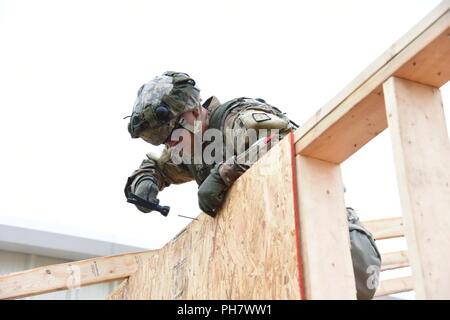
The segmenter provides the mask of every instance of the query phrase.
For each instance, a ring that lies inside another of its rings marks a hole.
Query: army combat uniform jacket
[[[217,98],[211,96],[203,105],[208,111],[208,123],[206,129],[213,128],[218,129],[224,132],[224,137],[228,135],[227,139],[248,144],[248,140],[247,129],[258,129],[278,130],[280,140],[289,132],[294,129],[294,125],[290,121],[280,110],[268,104],[263,99],[238,98],[221,104]],[[145,159],[137,170],[129,177],[126,185],[125,192],[135,189],[133,185],[144,175],[149,175],[153,177],[158,185],[160,191],[171,184],[179,184],[195,180],[199,186],[206,179],[214,165],[202,163],[203,164],[174,164],[171,159],[171,152],[170,148],[165,147],[159,158],[152,154],[147,154],[147,159]],[[226,184],[230,185],[249,167],[244,165],[238,165],[224,169],[221,175]],[[249,146],[244,146],[236,144],[234,147],[234,154],[237,155],[238,150],[246,150]],[[243,135],[239,138],[237,135]],[[230,137],[230,134],[235,136]]]

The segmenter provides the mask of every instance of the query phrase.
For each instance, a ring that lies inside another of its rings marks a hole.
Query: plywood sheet
[[[292,189],[291,145],[288,136],[274,147],[236,182],[228,193],[224,206],[216,218],[212,218],[204,214],[200,215],[197,221],[193,221],[178,237],[144,261],[142,265],[135,274],[129,277],[125,296],[119,294],[119,298],[134,299],[300,299],[297,249],[293,194]]]

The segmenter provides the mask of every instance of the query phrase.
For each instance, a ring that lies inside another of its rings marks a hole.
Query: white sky
[[[129,137],[123,117],[130,114],[137,90],[142,83],[167,70],[185,71],[196,79],[204,100],[213,94],[223,101],[240,96],[261,97],[280,108],[299,124],[303,123],[385,50],[439,3],[435,0],[318,1],[24,1],[0,1],[0,137],[1,141],[0,174],[0,223],[7,217],[33,220],[74,228],[81,232],[102,234],[107,237],[124,239],[128,244],[154,248],[162,246],[190,221],[176,215],[198,215],[196,185],[192,183],[165,189],[160,195],[161,202],[172,207],[169,217],[165,218],[156,213],[144,215],[124,200],[123,189],[127,177],[154,146]],[[342,167],[347,191],[347,204],[353,206],[365,220],[400,214],[388,134],[387,130]],[[444,100],[449,101],[447,88]]]

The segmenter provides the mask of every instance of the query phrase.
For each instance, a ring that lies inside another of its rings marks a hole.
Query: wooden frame
[[[450,145],[444,117],[442,100],[439,90],[431,86],[393,77],[384,83],[384,89],[396,166],[400,192],[400,198],[404,213],[405,227],[405,234],[408,242],[410,261],[414,277],[414,288],[419,299],[450,299],[450,238],[449,234],[450,226],[450,216],[448,211],[450,207]]]
[[[384,95],[387,87],[382,85],[393,75],[424,84],[430,87],[440,87],[450,79],[450,0],[442,3],[376,61],[304,125],[296,131],[296,153],[301,157],[338,165],[351,156],[388,126]],[[411,251],[411,263],[414,275],[430,271],[433,275],[421,280],[421,276],[414,278],[414,289],[428,287],[428,293],[418,292],[418,298],[447,298],[450,285],[449,275],[443,275],[449,268],[450,259],[448,246],[441,243],[450,243],[448,216],[445,209],[450,207],[450,199],[448,185],[450,172],[448,164],[450,164],[448,142],[442,112],[441,103],[435,92],[433,101],[424,101],[434,106],[435,117],[431,117],[427,124],[432,127],[435,122],[440,132],[434,133],[424,123],[417,131],[424,140],[435,136],[440,141],[436,143],[437,159],[424,168],[427,173],[441,172],[440,179],[423,185],[426,189],[427,205],[431,216],[437,219],[432,223],[422,224],[426,218],[419,219],[407,204],[411,204],[411,197],[402,201],[404,213],[408,222],[413,217],[420,222],[415,225],[416,230],[409,224],[406,231],[400,218],[395,219],[396,225],[390,228],[383,228],[374,232],[377,239],[386,239],[401,236],[405,231]],[[401,287],[400,291],[411,290],[411,278],[406,280],[383,282],[377,295],[397,292],[396,286]],[[332,226],[340,225],[341,215],[328,215],[327,221],[329,232],[334,232]],[[430,250],[420,258],[415,244],[417,241],[429,241],[428,246],[423,247]],[[305,206],[300,209],[301,217],[310,217],[315,215],[315,206]],[[409,178],[399,177],[399,183],[403,189],[412,184],[411,179],[418,178],[411,173]],[[405,262],[396,254],[394,264],[384,265],[386,269],[395,267],[406,266]],[[299,190],[307,190],[310,185],[309,180],[302,177],[297,180]],[[424,155],[410,150],[409,158],[418,157],[417,164],[425,161]],[[319,185],[331,191],[335,183],[334,179]],[[317,285],[321,288],[326,288],[330,279],[321,269],[321,274],[325,274],[322,284]],[[441,224],[439,234],[430,242],[430,233]],[[327,201],[328,208],[332,208],[342,199],[334,199],[333,203]],[[343,235],[338,240],[338,248],[342,248],[345,240]],[[348,266],[349,258],[344,255],[340,264]],[[341,269],[340,280],[344,282],[345,272]],[[424,188],[415,188],[415,197]],[[308,194],[306,201],[312,201],[313,194]],[[427,265],[425,261],[433,257],[432,261]],[[400,165],[405,162],[397,156]],[[302,233],[310,236],[302,227]],[[323,193],[321,199],[328,199]],[[316,201],[320,208],[323,204]],[[445,281],[439,282],[438,277]],[[418,240],[416,234],[421,234]],[[322,298],[327,295],[317,295]],[[321,176],[316,172],[315,177]],[[393,125],[390,118],[389,125]],[[345,292],[342,297],[347,297]],[[435,246],[439,247],[431,250]]]
[[[351,259],[347,216],[344,201],[344,190],[339,165],[307,157],[297,156],[296,158],[298,171],[297,176],[297,181],[299,193],[299,206],[301,238],[301,252],[304,266],[305,292],[307,299],[356,299],[356,292],[355,281]]]
[[[450,1],[444,1],[364,71],[342,91],[295,132],[296,153],[334,163],[341,163],[353,154],[387,127],[387,121],[383,96],[383,83],[393,75],[439,88],[450,79],[450,45],[447,37],[450,32]]]

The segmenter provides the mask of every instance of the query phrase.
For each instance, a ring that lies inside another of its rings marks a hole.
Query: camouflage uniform
[[[128,178],[124,192],[128,196],[130,192],[135,193],[142,181],[147,180],[149,187],[143,189],[149,196],[156,198],[157,193],[172,184],[179,184],[190,181],[195,180],[199,186],[198,194],[199,206],[205,212],[214,217],[222,202],[227,190],[239,176],[247,170],[249,166],[232,160],[243,150],[248,150],[250,144],[247,133],[248,129],[277,129],[280,141],[290,131],[295,129],[289,119],[279,110],[260,99],[238,98],[221,104],[216,97],[211,97],[202,106],[208,110],[208,121],[206,128],[216,128],[226,133],[225,140],[241,141],[241,145],[235,143],[232,152],[233,157],[225,162],[217,164],[207,164],[203,162],[201,164],[189,163],[174,164],[171,158],[171,148],[165,147],[162,154],[158,157],[150,153],[135,172]],[[370,285],[369,281],[376,282],[378,278],[381,258],[371,234],[361,226],[353,209],[348,208],[348,216],[352,258],[357,288],[357,298],[362,299],[369,299],[373,297],[377,283]],[[166,119],[167,127],[155,125],[144,126],[147,133],[140,134],[129,126],[129,130],[133,137],[139,136],[153,144],[161,144],[174,127],[174,121],[183,109],[177,101],[180,109]],[[147,105],[153,97],[145,92],[156,91],[160,101],[164,101],[162,97],[173,89],[169,80],[164,78],[156,85],[152,84],[139,90],[135,110],[142,110],[140,105],[142,97]],[[192,110],[194,105],[199,102],[198,91],[193,91],[194,99],[184,97],[188,106],[187,111]],[[224,109],[231,110],[217,124],[215,114]],[[130,123],[137,126],[141,125],[142,118],[131,117]],[[371,274],[367,271],[370,266],[374,266],[375,270]],[[180,75],[181,82],[188,81]],[[146,112],[157,112],[154,108]],[[202,145],[203,150],[208,144],[207,142]],[[164,137],[152,137],[159,134]],[[138,207],[141,211],[148,212],[144,209]]]
[[[281,139],[294,128],[288,118],[277,109],[261,100],[245,98],[240,98],[227,102],[228,104],[233,103],[238,104],[225,118],[220,129],[224,132],[233,134],[233,136],[228,135],[227,139],[241,142],[247,144],[244,146],[234,143],[234,155],[237,155],[237,150],[247,150],[249,142],[247,129],[269,129],[268,134],[274,129],[279,129],[279,139]],[[171,184],[178,184],[195,180],[199,186],[199,192],[202,192],[202,184],[209,175],[215,166],[210,164],[187,164],[183,163],[178,165],[174,164],[171,159],[171,148],[165,147],[159,158],[152,154],[147,154],[147,159],[144,160],[139,168],[129,178],[126,186],[126,190],[130,191],[134,189],[134,185],[142,176],[151,175],[155,180],[160,191]],[[228,188],[249,166],[233,163],[234,164],[225,163],[216,167]],[[208,111],[208,119],[221,104],[216,97],[210,97],[203,105]],[[256,115],[265,120],[259,123],[255,120],[250,120]],[[204,211],[213,216],[217,210],[205,210],[201,207]],[[205,148],[208,144],[207,142],[201,147]],[[199,203],[203,198],[199,195]]]

